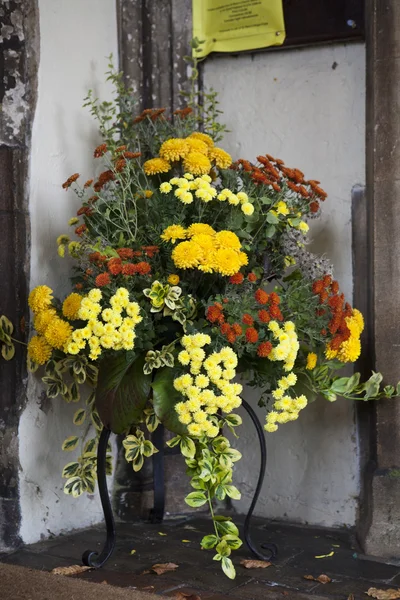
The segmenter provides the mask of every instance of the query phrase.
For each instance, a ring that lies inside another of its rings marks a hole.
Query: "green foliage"
[[[12,338],[12,334],[14,329],[13,325],[9,319],[4,315],[0,315],[0,340],[1,354],[3,358],[7,361],[11,360],[15,354],[15,350],[14,339]]]
[[[123,353],[117,353],[101,362],[99,366],[99,376],[96,391],[96,406],[102,422],[115,433],[124,433],[135,423],[139,422],[142,418],[144,409],[149,399],[151,377],[143,372],[144,358],[134,356],[128,360],[128,356]]]
[[[176,391],[173,385],[173,381],[177,374],[176,370],[168,367],[159,368],[151,385],[153,392],[153,405],[155,413],[160,422],[171,432],[181,435],[187,435],[187,428],[179,421],[178,416],[174,408],[177,403],[181,401],[182,397],[180,393]]]
[[[142,467],[144,463],[144,459],[151,456],[158,451],[152,443],[151,441],[145,439],[143,431],[137,427],[135,434],[127,435],[123,441],[123,445],[125,449],[125,458],[128,462],[132,462],[132,467],[135,472],[139,471]]]

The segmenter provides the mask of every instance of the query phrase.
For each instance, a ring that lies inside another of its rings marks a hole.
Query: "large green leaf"
[[[144,357],[142,356],[133,361],[127,362],[126,355],[122,353],[104,360],[100,363],[96,395],[96,407],[103,424],[115,433],[119,434],[124,432],[141,417],[149,397],[151,389],[151,376],[143,374]]]
[[[152,384],[153,392],[153,403],[155,414],[163,425],[171,432],[181,435],[188,435],[186,426],[181,423],[175,410],[175,405],[184,400],[183,396],[173,387],[173,381],[177,374],[175,370],[167,367],[158,370],[155,378]]]

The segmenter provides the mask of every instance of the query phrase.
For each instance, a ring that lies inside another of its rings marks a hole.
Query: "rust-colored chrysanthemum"
[[[72,175],[62,184],[62,188],[67,190],[79,177],[80,176],[79,173],[76,173]]]
[[[128,248],[120,248],[116,250],[119,256],[122,260],[128,260],[132,258],[133,258],[134,254],[132,249]]]
[[[268,303],[269,297],[268,293],[261,289],[257,289],[254,295],[254,296],[256,300],[259,304],[263,305]]]
[[[260,321],[264,323],[268,323],[271,319],[271,317],[268,311],[264,309],[262,309],[258,311],[258,317]]]
[[[239,284],[243,283],[244,277],[242,273],[238,272],[230,277],[229,280],[231,284]]]
[[[151,265],[148,263],[144,261],[137,263],[136,268],[137,266],[137,272],[141,275],[146,275],[150,273],[151,271]]]
[[[79,236],[81,236],[87,229],[87,228],[86,224],[83,224],[79,226],[75,229],[75,234]]]
[[[260,357],[266,357],[270,354],[272,350],[272,346],[271,342],[268,341],[260,343],[257,349],[257,355]]]
[[[117,275],[121,273],[122,269],[122,263],[121,258],[116,258],[116,257],[110,259],[107,264],[108,271],[113,275]]]
[[[238,336],[242,334],[243,330],[240,324],[238,323],[234,323],[232,326],[232,328],[235,334]]]
[[[107,151],[107,145],[108,144],[104,143],[96,147],[94,151],[94,158],[99,158],[103,156]]]
[[[105,272],[98,275],[95,280],[95,285],[98,287],[102,287],[110,284],[110,280],[111,281],[109,273]]]
[[[257,281],[257,275],[255,273],[251,272],[252,273],[249,273],[247,277],[248,281],[253,282]]]
[[[244,313],[242,317],[242,322],[247,325],[253,325],[254,321],[251,315],[247,313]]]
[[[129,276],[133,275],[138,272],[137,265],[136,265],[133,263],[127,263],[122,266],[122,274],[125,276]]]
[[[256,343],[258,340],[258,334],[257,330],[253,327],[249,327],[246,331],[245,336],[246,336],[246,340],[251,343]]]

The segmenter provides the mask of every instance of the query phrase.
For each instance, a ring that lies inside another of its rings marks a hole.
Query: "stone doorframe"
[[[28,178],[31,131],[36,101],[39,48],[39,25],[37,0],[11,0],[3,5],[1,17],[0,52],[0,296],[0,313],[8,316],[15,326],[15,337],[25,340],[29,315],[27,308],[27,296],[29,284],[30,250],[30,228],[28,202]],[[15,359],[7,363],[0,358],[0,551],[12,548],[19,544],[20,517],[18,435],[19,417],[26,403],[26,353],[21,347],[17,347]]]
[[[397,0],[366,0],[367,87],[366,158],[366,195],[355,190],[353,206],[354,302],[365,313],[367,326],[364,338],[364,358],[359,367],[365,376],[373,369],[381,371],[386,382],[397,382],[400,378],[400,253],[400,5]],[[179,90],[187,86],[187,67],[181,56],[188,53],[191,34],[191,0],[118,0],[120,64],[128,83],[140,97],[140,110],[145,107],[160,106],[176,109],[180,105]],[[362,488],[357,529],[358,537],[368,553],[383,556],[399,555],[400,523],[400,400],[370,403],[357,405],[357,415],[361,454]],[[170,457],[172,471],[176,467],[176,457]]]

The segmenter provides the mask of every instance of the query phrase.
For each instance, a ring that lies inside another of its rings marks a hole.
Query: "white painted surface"
[[[335,266],[335,275],[347,297],[351,298],[352,289],[351,242],[351,189],[355,183],[364,183],[365,129],[365,50],[362,44],[332,46],[230,57],[215,57],[205,62],[205,86],[219,90],[225,122],[231,131],[224,139],[223,145],[236,158],[255,160],[256,155],[268,153],[283,159],[288,166],[300,168],[310,178],[318,179],[329,196],[323,207],[323,217],[311,225],[312,249],[329,257]],[[342,400],[332,404],[319,400],[302,412],[298,421],[280,426],[278,433],[268,434],[268,473],[256,513],[266,517],[331,526],[355,524],[359,489],[359,464],[353,404]],[[245,425],[238,446],[245,454],[236,471],[236,482],[243,493],[241,502],[234,504],[240,510],[245,511],[254,488],[259,451],[252,427]],[[256,394],[249,392],[246,397],[256,404]]]
[[[57,295],[62,296],[69,291],[70,264],[57,256],[55,238],[68,230],[67,220],[76,213],[78,203],[74,193],[62,190],[61,185],[73,172],[80,172],[85,181],[92,175],[94,163],[92,156],[93,149],[99,141],[96,124],[87,110],[82,108],[83,99],[90,87],[103,99],[109,99],[111,90],[104,82],[108,56],[111,52],[117,57],[117,33],[115,3],[108,0],[39,0],[41,41],[40,46],[39,91],[32,140],[30,207],[32,232],[31,287],[45,283],[53,287]],[[21,418],[19,436],[21,510],[22,514],[21,537],[25,543],[30,543],[48,535],[89,525],[102,519],[98,500],[85,497],[75,500],[63,493],[62,466],[75,459],[75,453],[61,452],[61,442],[77,429],[72,423],[72,416],[78,406],[68,405],[59,398],[46,402],[41,410],[39,398],[42,390],[35,375],[30,380],[28,405]]]

